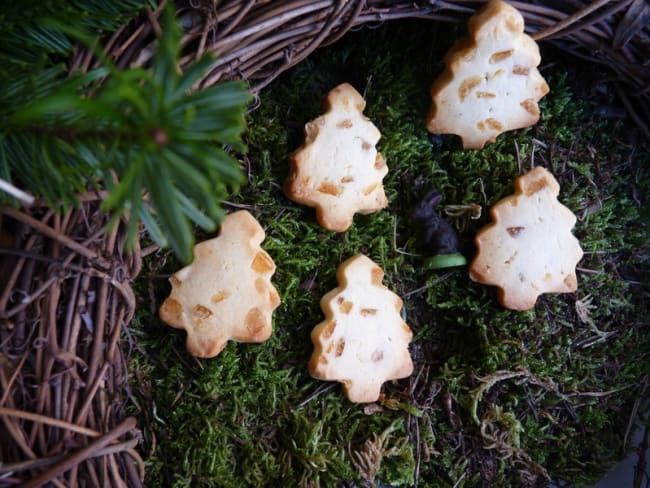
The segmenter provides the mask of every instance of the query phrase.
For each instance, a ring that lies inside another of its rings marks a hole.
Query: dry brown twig
[[[245,79],[256,95],[283,72],[301,61],[318,48],[335,42],[351,29],[366,24],[375,24],[397,19],[416,18],[445,23],[465,23],[469,17],[485,0],[440,1],[348,0],[291,0],[280,2],[253,0],[226,0],[219,3],[202,0],[180,5],[179,14],[185,27],[181,69],[192,63],[201,52],[214,52],[218,57],[200,83],[204,88],[225,79]],[[540,42],[553,44],[577,58],[608,67],[619,97],[632,118],[642,131],[650,135],[650,39],[650,5],[643,0],[574,0],[570,2],[551,0],[530,2],[511,1],[525,18],[527,32]],[[155,31],[160,28],[158,18],[161,12],[159,7],[129,28],[121,29],[107,40],[106,48],[119,66],[146,66],[155,52]],[[80,50],[70,65],[74,67],[91,67],[88,51]]]
[[[122,224],[105,233],[108,216],[99,211],[100,198],[95,198],[62,215],[43,208],[31,208],[29,213],[7,207],[0,207],[3,239],[9,246],[0,249],[0,272],[8,278],[0,288],[0,438],[14,441],[0,443],[2,483],[10,486],[30,481],[34,487],[50,482],[57,486],[74,486],[81,480],[96,482],[98,486],[121,485],[142,486],[144,463],[134,448],[138,440],[133,435],[136,420],[126,417],[122,398],[127,376],[119,342],[122,329],[133,317],[135,300],[130,284],[141,268],[138,245],[130,254],[125,251]]]

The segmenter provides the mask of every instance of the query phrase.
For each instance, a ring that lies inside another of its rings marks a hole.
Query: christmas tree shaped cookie
[[[432,105],[427,122],[427,129],[434,134],[460,134],[464,149],[480,149],[488,142],[494,142],[497,136],[503,132],[536,124],[540,115],[537,101],[550,90],[537,69],[541,59],[537,44],[524,31],[524,18],[515,8],[500,0],[491,0],[487,5],[468,20],[468,37],[457,42],[445,56],[445,70],[431,87]]]
[[[516,180],[514,194],[499,201],[490,209],[493,222],[478,232],[475,241],[479,252],[470,266],[470,277],[478,282],[499,287],[498,299],[504,307],[516,310],[526,310],[534,306],[538,296],[543,293],[574,292],[577,288],[575,268],[583,253],[578,240],[570,233],[576,221],[575,215],[557,200],[560,187],[553,175],[542,167],[536,167]]]
[[[272,312],[280,303],[279,295],[269,280],[275,271],[275,265],[271,258],[260,246],[266,235],[255,218],[246,211],[238,211],[228,215],[223,222],[218,237],[197,244],[194,248],[194,262],[171,276],[172,292],[159,309],[160,318],[172,327],[185,329],[187,333],[187,350],[193,355],[199,357],[213,357],[219,354],[229,340],[244,342],[261,342],[267,340],[272,331]]]
[[[351,85],[344,83],[329,91],[324,104],[325,113],[305,125],[305,143],[291,156],[291,169],[284,186],[286,195],[294,201],[316,208],[316,216],[320,226],[332,231],[343,232],[351,225],[355,213],[367,214],[384,208],[387,204],[382,181],[388,170],[383,158],[374,147],[380,138],[380,132],[363,114],[365,100]]]
[[[346,395],[351,402],[372,402],[378,400],[382,384],[388,380],[408,377],[412,372],[413,366],[407,346],[412,338],[412,332],[400,315],[403,300],[382,285],[383,270],[365,255],[359,254],[342,263],[336,272],[339,285],[321,298],[321,307],[325,315],[325,320],[316,326],[311,333],[314,350],[309,363],[309,373],[317,379],[338,381],[342,383]]]

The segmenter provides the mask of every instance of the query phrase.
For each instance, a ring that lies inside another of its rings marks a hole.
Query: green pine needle
[[[18,80],[0,80],[16,98],[0,97],[4,115],[0,117],[0,171],[16,184],[45,199],[54,207],[76,204],[76,194],[91,186],[105,186],[110,192],[102,207],[114,214],[113,222],[127,212],[137,217],[130,220],[131,241],[136,238],[138,225],[142,222],[153,240],[162,246],[169,245],[183,262],[191,261],[194,241],[192,223],[212,231],[224,215],[220,202],[243,181],[243,174],[236,159],[225,151],[225,146],[244,151],[240,136],[245,127],[245,108],[252,98],[243,82],[226,82],[198,91],[193,88],[215,60],[212,56],[205,56],[181,74],[178,69],[181,30],[174,18],[174,11],[171,7],[164,10],[164,30],[150,69],[117,69],[103,53],[95,52],[105,65],[88,73],[64,77],[61,67],[33,68],[35,73]],[[73,39],[92,48],[96,41],[82,28],[60,18],[43,20],[43,29],[30,31],[34,42],[40,46],[48,45],[48,52],[61,53],[71,48],[62,39]]]

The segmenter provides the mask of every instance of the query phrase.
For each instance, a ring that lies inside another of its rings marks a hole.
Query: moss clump
[[[638,201],[648,190],[649,148],[624,141],[630,131],[619,122],[595,120],[586,104],[576,99],[559,65],[544,72],[553,91],[542,101],[542,119],[536,127],[504,135],[482,151],[462,151],[455,137],[432,137],[425,131],[424,120],[430,104],[428,89],[455,34],[448,27],[412,21],[351,34],[334,46],[320,51],[283,76],[261,95],[261,106],[250,114],[247,140],[250,150],[244,161],[249,184],[229,204],[249,206],[268,234],[264,246],[279,268],[273,280],[284,301],[274,315],[274,335],[263,345],[230,344],[218,358],[198,361],[184,353],[184,334],[162,325],[154,313],[169,289],[163,277],[179,268],[172,258],[151,260],[140,281],[140,302],[147,302],[132,329],[137,347],[130,362],[135,412],[139,413],[146,443],[149,486],[351,486],[358,484],[409,486],[535,486],[555,477],[579,485],[592,482],[624,452],[623,438],[642,378],[650,373],[647,289],[642,280],[648,271],[647,211]],[[576,294],[543,296],[531,312],[517,313],[499,308],[493,289],[470,282],[466,268],[438,271],[426,269],[427,251],[418,246],[418,230],[408,216],[416,203],[433,185],[442,192],[445,204],[483,206],[482,218],[454,217],[466,256],[472,258],[474,234],[488,220],[487,206],[513,191],[513,180],[533,163],[547,166],[561,182],[560,200],[579,216],[575,232],[585,251]],[[342,261],[359,251],[367,254],[386,270],[385,284],[404,298],[407,321],[415,333],[411,349],[416,369],[411,378],[386,384],[380,403],[356,406],[345,399],[339,385],[315,381],[305,370],[312,349],[309,332],[322,318],[318,302],[323,293],[336,286],[335,270]],[[379,146],[390,168],[385,184],[390,206],[382,212],[356,218],[350,230],[340,235],[324,231],[315,222],[313,210],[292,203],[281,193],[290,153],[301,144],[303,123],[318,116],[324,93],[345,80],[366,94],[367,114],[383,133]]]

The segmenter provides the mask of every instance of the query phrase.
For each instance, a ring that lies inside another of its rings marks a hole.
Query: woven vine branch
[[[136,449],[135,418],[125,418],[124,394],[127,390],[126,364],[122,349],[122,335],[135,312],[135,297],[129,282],[141,269],[141,253],[138,246],[127,254],[124,248],[124,225],[118,225],[106,234],[107,216],[98,210],[101,199],[97,197],[62,215],[46,208],[32,208],[29,213],[5,206],[0,207],[1,240],[0,253],[0,274],[3,278],[0,288],[0,433],[1,445],[0,484],[13,485],[30,481],[23,486],[40,486],[50,480],[56,486],[76,486],[81,479],[95,486],[142,486],[144,465]]]
[[[463,23],[486,0],[441,1],[341,0],[297,0],[281,1],[241,0],[220,1],[195,0],[180,6],[178,12],[184,27],[182,68],[207,51],[216,52],[218,58],[200,82],[202,88],[226,79],[238,78],[247,80],[253,92],[258,93],[280,74],[301,61],[318,48],[335,42],[351,29],[368,24],[374,25],[396,19],[417,18],[446,23]],[[650,134],[650,26],[650,4],[644,0],[600,0],[589,2],[578,0],[529,1],[510,1],[524,16],[528,33],[537,40],[550,43],[581,59],[609,67],[615,91],[642,132]],[[139,24],[118,30],[104,45],[119,66],[145,66],[155,51],[155,33],[160,31],[160,9],[148,12]],[[88,51],[80,51],[71,64],[72,69],[88,69],[97,64]]]

